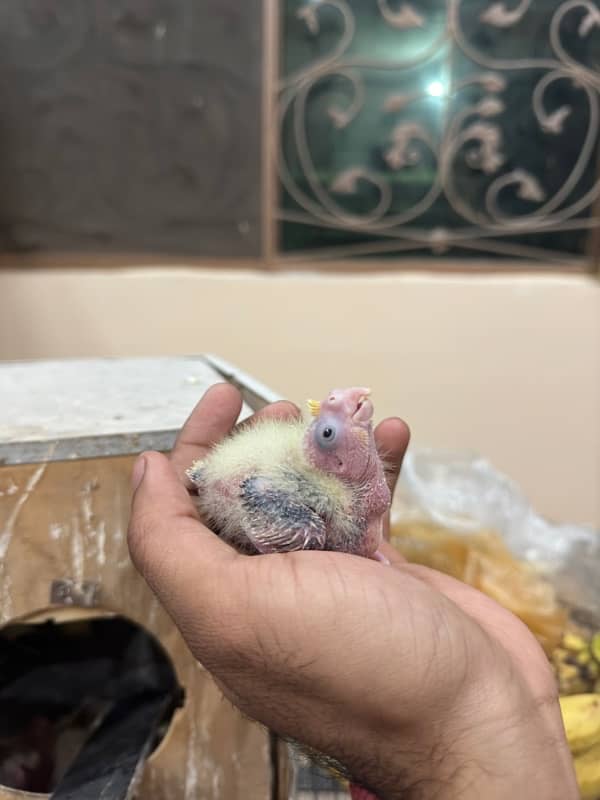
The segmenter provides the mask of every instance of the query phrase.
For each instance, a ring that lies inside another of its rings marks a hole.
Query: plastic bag
[[[423,520],[433,522],[453,532],[473,534],[483,530],[498,533],[512,554],[535,567],[550,580],[561,600],[570,607],[586,612],[596,619],[600,618],[600,533],[591,527],[552,524],[537,514],[515,483],[495,469],[487,460],[472,453],[412,448],[406,455],[392,510],[392,523]]]

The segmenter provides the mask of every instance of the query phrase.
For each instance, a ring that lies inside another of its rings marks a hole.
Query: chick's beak
[[[353,415],[353,421],[360,423],[367,423],[372,419],[374,412],[373,404],[368,398],[368,396],[363,396],[359,401],[355,412]]]
[[[347,395],[348,409],[350,415],[355,422],[362,423],[366,423],[372,418],[374,410],[370,399],[371,389],[362,387],[349,390]]]
[[[319,412],[327,411],[336,415],[341,415],[341,419],[351,419],[356,422],[361,423],[369,422],[373,414],[373,406],[369,399],[371,392],[370,388],[360,387],[353,387],[353,388],[333,390],[326,399],[319,404]]]

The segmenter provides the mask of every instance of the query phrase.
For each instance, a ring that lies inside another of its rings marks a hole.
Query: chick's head
[[[310,463],[316,468],[335,475],[352,483],[363,484],[375,476],[379,468],[379,462],[372,428],[373,406],[369,398],[370,389],[353,387],[354,388],[332,390],[322,402],[309,401],[309,407],[315,419],[307,430],[304,441],[305,453]]]

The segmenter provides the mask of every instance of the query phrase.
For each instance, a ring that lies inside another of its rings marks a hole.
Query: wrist
[[[346,760],[355,781],[367,787],[381,800],[479,800],[484,797],[488,800],[538,800],[579,800],[573,762],[566,739],[557,695],[550,680],[542,687],[533,687],[514,670],[505,670],[500,665],[483,672],[480,681],[470,675],[449,704],[428,709],[423,702],[423,712],[418,721],[400,719],[395,727],[386,726],[385,734],[374,726],[360,750],[361,756]]]
[[[456,770],[452,798],[468,800],[484,797],[488,800],[501,800],[518,797],[522,800],[537,800],[540,796],[547,800],[579,800],[572,757],[566,741],[557,697],[553,695],[538,696],[522,687],[512,687],[516,691],[507,691],[507,687],[503,687],[503,695],[492,700],[488,708],[482,707],[479,713],[473,713],[470,732],[466,732],[462,740],[457,739],[455,750],[450,751],[449,767],[453,764]]]
[[[469,690],[468,695],[460,697],[449,715],[423,721],[414,727],[408,737],[406,729],[397,731],[397,736],[388,737],[379,761],[379,775],[371,777],[370,786],[380,800],[431,800],[442,797],[446,800],[513,800],[537,800],[540,796],[547,800],[578,800],[579,794],[576,783],[572,758],[566,741],[557,696],[538,697],[528,686],[496,681],[492,676],[483,684]]]

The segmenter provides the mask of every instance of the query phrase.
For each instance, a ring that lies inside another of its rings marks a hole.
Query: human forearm
[[[417,725],[410,731],[400,728],[395,732],[388,731],[377,753],[367,751],[367,755],[356,759],[352,773],[360,783],[370,787],[380,800],[525,800],[578,800],[579,796],[571,757],[564,733],[558,702],[552,694],[542,700],[523,686],[505,687],[491,675],[484,692],[479,687],[477,700],[470,703],[467,698],[458,698],[452,716],[433,725],[429,718],[422,728]]]

